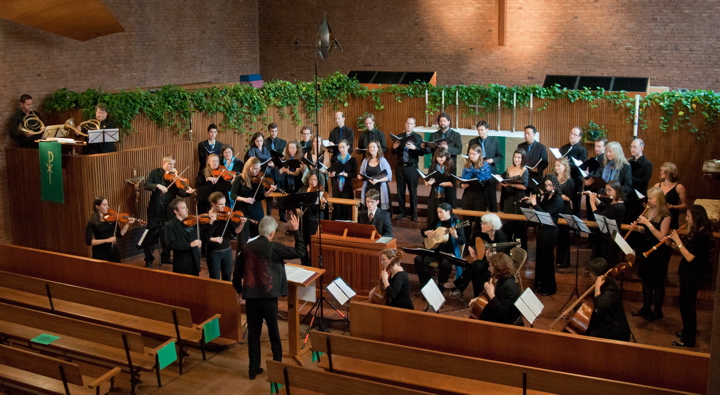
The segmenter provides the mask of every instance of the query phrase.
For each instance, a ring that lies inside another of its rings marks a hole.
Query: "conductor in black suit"
[[[287,145],[286,141],[278,137],[278,127],[276,123],[269,123],[268,128],[269,135],[264,141],[264,146],[271,153],[271,157],[275,156],[272,152],[273,150],[282,154],[283,154]],[[274,179],[277,185],[282,185],[285,176],[281,173],[279,168],[276,166],[267,173]],[[267,211],[267,215],[271,215],[272,206],[268,200]],[[284,212],[280,214],[280,221],[286,222],[286,217]]]
[[[204,168],[206,165],[208,156],[211,154],[216,154],[221,157],[221,150],[224,144],[216,140],[218,133],[218,127],[214,124],[210,124],[207,129],[208,135],[208,139],[199,143],[198,144],[198,159],[199,157],[200,168]]]
[[[386,211],[379,209],[378,206],[380,202],[380,196],[377,190],[368,190],[366,194],[365,202],[368,210],[363,211],[358,214],[358,223],[363,224],[370,224],[374,225],[378,233],[383,237],[393,237],[393,232],[390,213]]]
[[[548,160],[547,148],[541,143],[536,141],[537,129],[532,125],[527,125],[524,130],[524,134],[525,142],[519,144],[517,148],[525,150],[527,154],[527,164],[530,177],[536,181],[538,185],[540,185],[545,171],[549,163]],[[533,167],[536,166],[534,169],[529,167]]]
[[[477,124],[478,137],[470,140],[468,147],[468,155],[471,146],[478,145],[481,147],[484,161],[489,164],[493,174],[497,174],[497,163],[501,163],[503,159],[503,155],[499,148],[499,144],[496,137],[488,136],[489,129],[489,125],[485,120],[481,120]],[[493,178],[488,181],[489,185],[483,189],[484,198],[487,203],[489,212],[497,212],[497,199],[496,180]]]
[[[458,132],[451,129],[452,124],[450,115],[446,113],[441,113],[437,119],[440,129],[432,134],[430,136],[430,141],[434,141],[442,139],[446,140],[448,144],[447,148],[451,155],[453,163],[457,164],[457,155],[462,154],[462,140],[461,136]],[[422,145],[425,154],[429,154],[434,153],[434,150],[427,146],[424,142]]]

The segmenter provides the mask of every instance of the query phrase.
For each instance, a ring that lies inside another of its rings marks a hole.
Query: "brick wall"
[[[0,145],[11,144],[7,129],[9,119],[17,108],[17,100],[22,93],[33,95],[36,109],[49,93],[63,87],[82,91],[88,88],[99,88],[107,90],[209,81],[221,83],[238,81],[238,75],[259,72],[257,9],[257,1],[183,0],[103,0],[125,29],[125,32],[80,42],[0,19],[0,51],[4,60],[0,64]],[[9,210],[7,194],[22,191],[8,191],[4,149],[0,157],[0,242],[10,242],[9,217],[3,214]],[[16,235],[16,237],[32,237],[32,235]],[[45,227],[52,224],[37,224]]]
[[[421,1],[383,0],[322,2],[304,0],[261,2],[259,9],[261,58],[261,72],[266,79],[276,78],[309,80],[314,72],[312,50],[295,50],[295,39],[306,45],[311,44],[325,12],[335,35],[345,52],[334,51],[328,61],[319,65],[321,76],[339,70],[344,73],[354,69],[438,71],[438,85],[499,83],[508,85],[525,84],[542,84],[545,74],[648,76],[652,85],[696,89],[720,89],[718,62],[720,30],[715,27],[720,5],[719,0],[701,0],[697,2],[660,0],[508,0],[506,46],[498,46],[497,30],[498,0],[453,1],[427,0]]]

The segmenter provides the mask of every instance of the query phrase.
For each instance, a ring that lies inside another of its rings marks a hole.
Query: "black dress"
[[[550,295],[555,294],[557,290],[555,277],[554,252],[557,242],[559,230],[557,226],[537,224],[537,241],[536,264],[534,284],[534,289],[538,292],[544,295]],[[543,211],[549,213],[556,225],[563,206],[563,199],[558,195],[554,194],[549,198],[544,198],[533,208],[537,211]]]
[[[437,173],[434,177],[435,181],[431,186],[430,194],[429,194],[427,206],[427,224],[429,225],[437,222],[437,206],[442,203],[447,203],[454,207],[456,206],[456,195],[457,191],[455,186],[449,187],[444,187],[440,193],[439,186],[441,183],[454,181],[455,168],[454,166],[449,169],[445,170],[441,173],[438,169],[431,169],[427,172],[431,173],[436,170]]]
[[[661,245],[657,250],[650,253],[647,258],[643,256],[643,252],[648,251],[660,241],[654,236],[647,226],[643,225],[644,229],[642,241],[636,251],[638,275],[642,280],[643,298],[643,306],[641,310],[643,313],[650,314],[651,307],[654,303],[654,309],[651,313],[657,318],[662,317],[662,306],[664,301],[665,287],[669,261],[672,255],[672,248],[665,244]],[[656,229],[660,229],[661,223],[669,214],[660,218],[654,218],[650,221]]]
[[[594,297],[594,310],[586,334],[589,336],[622,341],[629,341],[630,337],[630,328],[623,308],[622,299],[622,294],[618,287],[616,280],[612,277],[608,276],[601,287],[601,294]]]
[[[600,232],[599,230],[594,229],[597,233],[597,237],[594,238],[594,256],[604,258],[609,262],[617,262],[619,253],[620,250],[610,234]],[[622,202],[611,204],[601,204],[599,208],[594,213],[616,221],[618,228],[622,224],[626,210],[626,205]]]
[[[333,179],[333,197],[349,199],[354,199],[353,179],[357,176],[358,170],[357,162],[354,157],[350,156],[348,160],[343,164],[340,165],[342,169],[336,173],[346,172],[348,177],[344,177],[344,183],[341,191],[340,184],[341,177],[337,174]],[[348,205],[334,205],[333,220],[351,220],[351,207]],[[334,164],[340,161],[336,155],[331,158],[331,163]]]
[[[515,305],[515,303],[521,294],[513,275],[507,277],[498,279],[495,289],[495,297],[491,299],[483,311],[479,319],[485,321],[508,324],[511,325],[515,324],[520,316],[520,312]]]
[[[570,233],[570,227],[567,225],[559,225],[559,237],[557,249],[556,266],[563,268],[570,267],[570,246],[571,242]],[[567,201],[563,199],[563,207],[561,213],[570,215],[574,213],[571,207],[571,202],[573,199],[575,194],[575,185],[573,179],[569,178],[564,183],[560,184],[563,195],[571,199],[571,201]]]
[[[387,302],[386,303],[388,306],[414,310],[414,306],[411,299],[408,273],[403,270],[398,272],[389,278],[389,285],[386,289]]]
[[[230,198],[235,201],[234,211],[240,210],[248,217],[259,222],[263,218],[265,214],[262,206],[262,202],[265,198],[265,186],[254,183],[249,187],[244,184],[242,177],[236,177],[232,184],[230,194]],[[258,235],[258,224],[247,222],[240,234],[239,242],[245,243],[250,237],[254,237]],[[254,197],[255,201],[253,204],[235,200],[239,197],[250,198]]]
[[[522,190],[508,186],[502,188],[501,197],[502,211],[507,214],[522,214],[520,200],[526,196],[526,190]],[[503,228],[505,233],[514,240],[521,239],[521,247],[527,251],[527,221],[507,221]],[[529,177],[529,172],[526,168],[520,176],[508,177],[508,170],[501,176],[505,179],[514,180],[519,180],[523,186],[528,187]]]
[[[678,184],[674,184],[676,185],[665,194],[666,204],[675,206],[681,204],[680,196],[676,189]],[[669,209],[671,219],[670,228],[675,229],[679,229],[679,224],[680,210],[675,208]]]
[[[95,223],[91,219],[86,226],[86,245],[91,246],[92,240],[102,240],[112,237],[115,232],[117,239],[121,236],[119,226],[116,233],[116,228],[115,223],[110,223],[102,221]],[[92,247],[92,258],[94,259],[103,260],[120,263],[121,259],[119,251],[117,247],[117,243],[105,243],[93,246]]]
[[[695,257],[692,261],[688,262],[683,258],[680,264],[678,271],[680,282],[679,304],[683,326],[681,340],[684,344],[690,347],[695,347],[697,322],[696,313],[696,305],[697,295],[699,290],[703,284],[706,277],[711,271],[710,257],[712,248],[714,244],[712,236],[709,232],[701,231],[694,235],[684,243],[684,247]]]

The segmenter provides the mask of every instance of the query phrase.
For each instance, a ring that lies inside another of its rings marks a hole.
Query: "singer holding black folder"
[[[427,221],[428,226],[437,221],[437,207],[442,203],[447,203],[454,207],[456,204],[456,189],[452,175],[455,174],[455,166],[450,153],[446,148],[440,148],[435,151],[431,165],[428,171],[428,175],[422,179],[425,185],[431,187],[427,207],[428,208]]]
[[[548,159],[547,149],[541,142],[536,141],[537,129],[532,125],[527,125],[524,130],[524,134],[525,142],[518,145],[517,149],[523,149],[526,153],[527,161],[527,165],[530,172],[530,177],[540,184],[545,170],[549,164]]]
[[[396,168],[397,192],[399,207],[399,213],[396,219],[401,219],[406,216],[405,199],[406,186],[410,197],[410,209],[413,221],[417,221],[417,196],[418,176],[417,172],[419,157],[424,154],[421,148],[422,138],[417,133],[413,132],[416,122],[415,118],[408,117],[405,123],[405,129],[399,136],[393,137],[394,141],[392,152],[396,156],[397,160]]]
[[[347,141],[343,140],[338,143],[338,154],[331,158],[331,166],[328,175],[333,181],[333,197],[349,199],[353,199],[353,179],[357,174],[358,169],[356,159],[348,153],[349,145]],[[351,220],[351,206],[343,204],[335,207],[333,220]]]
[[[389,184],[392,180],[392,170],[389,162],[385,159],[381,150],[381,142],[374,140],[367,143],[367,153],[361,164],[358,179],[364,180],[361,192],[361,202],[365,202],[366,193],[370,190],[374,190],[379,193],[380,201],[380,206],[382,210],[389,211],[391,206],[389,197],[390,193]],[[384,172],[388,175],[382,177],[379,175]]]
[[[573,159],[583,163],[587,160],[588,152],[581,141],[582,137],[582,129],[576,126],[571,129],[569,136],[569,143],[564,145],[559,149],[562,156],[568,159],[570,175],[573,181],[574,191],[570,196],[572,203],[572,213],[580,218],[581,211],[581,202],[582,196],[578,193],[582,192],[583,186],[583,179],[580,170]]]

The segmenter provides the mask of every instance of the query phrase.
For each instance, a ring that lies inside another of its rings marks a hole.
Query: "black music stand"
[[[576,244],[576,266],[575,287],[568,299],[565,303],[560,310],[563,310],[566,305],[572,300],[573,296],[580,296],[578,288],[579,276],[579,253],[580,247],[579,243],[580,237],[580,233],[589,233],[591,232],[587,224],[575,215],[561,214],[559,215],[568,222],[568,225],[574,232]]]

